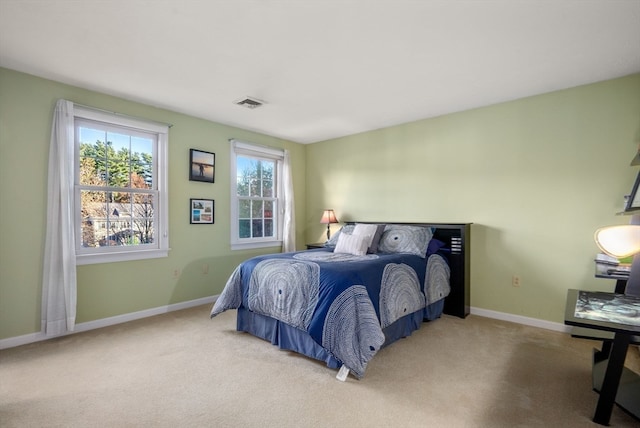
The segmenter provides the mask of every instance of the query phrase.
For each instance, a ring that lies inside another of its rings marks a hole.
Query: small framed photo
[[[190,201],[190,224],[214,224],[214,200],[208,199],[195,199],[191,198]]]
[[[189,181],[199,181],[203,182],[214,183],[215,179],[215,153],[208,152],[196,149],[190,149],[190,168]]]

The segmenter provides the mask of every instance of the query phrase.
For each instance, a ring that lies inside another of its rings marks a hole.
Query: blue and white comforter
[[[447,296],[449,292],[449,268],[443,257],[434,254],[427,259],[408,254],[377,254],[361,256],[334,253],[322,250],[294,253],[275,254],[255,257],[246,261],[235,269],[211,311],[211,318],[228,309],[236,309],[242,306],[253,312],[273,318],[307,332],[312,339],[345,365],[358,378],[363,376],[368,363],[385,342],[383,329],[402,317],[424,309],[428,305]]]

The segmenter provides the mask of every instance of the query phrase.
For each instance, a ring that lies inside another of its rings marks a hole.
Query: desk
[[[609,355],[614,337],[614,333],[610,331],[594,330],[589,328],[579,327],[573,327],[572,332],[572,337],[584,338],[603,341],[603,346],[601,351],[602,355]],[[616,266],[609,265],[595,261],[595,278],[613,279],[617,280],[614,292],[620,294],[625,294],[627,282],[629,277],[628,273],[622,275],[616,272]],[[636,336],[634,344],[638,344],[638,339]],[[610,272],[613,268],[614,272]]]
[[[593,421],[599,424],[608,425],[613,407],[615,403],[635,417],[640,419],[640,376],[623,367],[628,348],[633,336],[640,333],[640,298],[613,293],[597,292],[588,292],[574,289],[568,290],[565,314],[565,324],[573,326],[605,331],[614,333],[613,345],[609,354],[604,356],[602,352],[594,351],[593,372],[593,388],[600,393]]]

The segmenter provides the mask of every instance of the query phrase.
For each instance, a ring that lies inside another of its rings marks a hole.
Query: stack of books
[[[610,276],[614,277],[627,278],[629,277],[631,268],[630,264],[625,263],[621,263],[619,259],[616,258],[603,253],[597,254],[595,259],[596,265],[596,269],[598,274]]]

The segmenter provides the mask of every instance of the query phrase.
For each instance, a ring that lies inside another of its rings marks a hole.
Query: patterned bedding
[[[260,256],[247,260],[235,269],[211,311],[211,318],[228,309],[245,308],[252,312],[272,318],[305,332],[318,344],[338,360],[358,378],[364,375],[367,364],[385,343],[384,329],[404,317],[424,311],[426,306],[449,295],[449,267],[444,257],[434,254],[426,259],[417,255],[398,253],[378,253],[359,256],[332,252],[326,249],[317,250]]]

